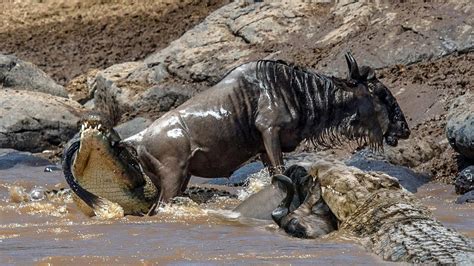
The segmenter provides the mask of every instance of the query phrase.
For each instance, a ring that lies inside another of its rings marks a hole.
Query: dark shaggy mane
[[[349,89],[350,85],[346,80],[334,77],[330,77],[281,60],[259,60],[256,64],[257,79],[261,81],[265,90],[276,95],[275,97],[284,97],[288,105],[296,107],[302,118],[299,126],[302,130],[302,137],[317,147],[329,148],[347,141],[350,142],[355,141],[358,146],[366,144],[374,150],[381,149],[383,139],[373,130],[352,125],[349,121],[356,116],[356,95]]]

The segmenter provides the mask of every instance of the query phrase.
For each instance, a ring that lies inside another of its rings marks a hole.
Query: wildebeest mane
[[[282,97],[287,108],[293,108],[301,116],[298,127],[302,129],[302,138],[311,142],[316,146],[323,147],[332,147],[336,145],[341,145],[343,140],[355,141],[359,147],[366,144],[375,149],[381,148],[383,139],[374,129],[364,128],[357,123],[350,123],[356,118],[357,108],[355,93],[349,89],[352,84],[346,80],[317,73],[301,67],[290,64],[284,61],[258,60],[256,68],[257,81],[261,82],[261,87],[274,97]]]

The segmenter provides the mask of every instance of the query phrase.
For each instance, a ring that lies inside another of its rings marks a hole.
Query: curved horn
[[[345,55],[345,56],[349,71],[349,75],[348,75],[350,79],[359,80],[361,79],[359,68],[356,61],[352,55],[351,52],[347,52]]]
[[[293,199],[295,192],[295,187],[291,179],[287,176],[278,174],[279,175],[274,175],[272,178],[272,183],[278,182],[278,184],[282,186],[286,191],[286,196],[281,205],[287,208],[290,208],[291,203]]]
[[[286,196],[284,200],[280,204],[277,208],[272,211],[271,216],[275,223],[277,223],[281,228],[283,219],[290,213],[290,206],[295,192],[295,188],[293,183],[291,179],[284,175],[274,175],[272,178],[272,184],[277,183],[282,188],[286,190]]]

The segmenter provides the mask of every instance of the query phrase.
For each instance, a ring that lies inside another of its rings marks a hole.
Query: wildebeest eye
[[[374,93],[375,90],[376,92],[376,86],[372,83],[368,83],[367,86],[370,93]]]

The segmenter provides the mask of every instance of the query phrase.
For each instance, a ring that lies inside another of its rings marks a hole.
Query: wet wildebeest
[[[290,194],[281,203],[281,205],[272,212],[272,217],[274,221],[290,235],[301,238],[316,238],[329,233],[337,229],[337,219],[322,198],[320,184],[309,175],[303,167],[294,165],[294,171],[286,173],[294,180],[302,181],[294,187],[301,189],[298,193],[300,197],[305,197],[300,206],[294,210],[291,210],[293,198]]]
[[[232,70],[219,82],[211,88],[195,96],[177,108],[165,114],[132,140],[137,144],[138,155],[145,172],[160,189],[160,201],[166,201],[182,192],[186,187],[191,175],[210,178],[230,176],[237,168],[254,156],[259,155],[266,166],[271,168],[273,174],[282,172],[283,159],[282,152],[291,152],[304,140],[310,140],[319,145],[330,146],[341,143],[341,137],[366,143],[373,147],[381,147],[384,137],[387,144],[396,146],[398,138],[407,138],[410,133],[404,116],[397,102],[388,89],[376,78],[373,70],[368,67],[359,68],[351,54],[347,52],[346,57],[349,69],[348,79],[330,77],[279,61],[261,60],[244,64]]]

